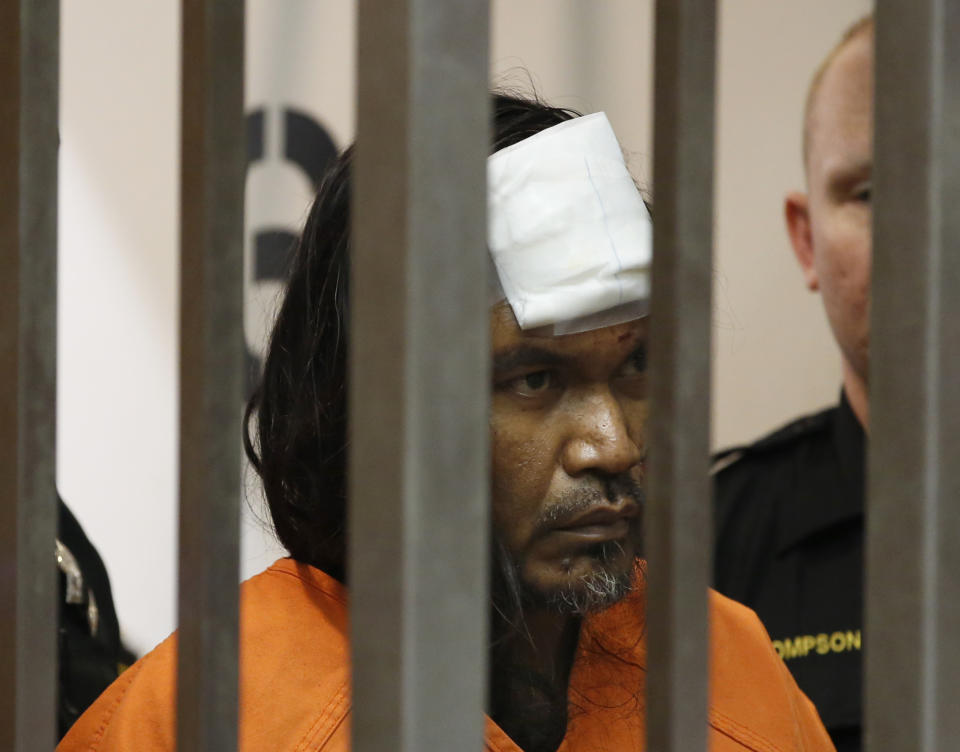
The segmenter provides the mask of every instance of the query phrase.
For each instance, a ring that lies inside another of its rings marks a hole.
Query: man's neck
[[[579,637],[580,619],[548,609],[525,609],[522,627],[525,631],[500,635],[491,662],[491,715],[494,721],[525,750],[555,750],[562,739],[566,728],[566,702],[568,685]]]
[[[868,435],[869,433],[869,411],[868,388],[865,380],[844,359],[843,366],[843,388],[848,402],[855,416]]]
[[[523,664],[554,683],[561,684],[566,689],[579,636],[580,618],[559,613],[551,608],[529,609],[524,616],[530,640],[519,639],[517,657]]]

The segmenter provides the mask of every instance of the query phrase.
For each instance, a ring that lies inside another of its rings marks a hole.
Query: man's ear
[[[808,289],[816,292],[819,288],[819,282],[814,261],[814,252],[809,210],[808,195],[798,192],[792,192],[786,197],[784,205],[786,225],[794,253],[803,272]]]

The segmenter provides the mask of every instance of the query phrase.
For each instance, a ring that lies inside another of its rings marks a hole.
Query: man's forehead
[[[819,173],[836,167],[832,162],[839,160],[862,163],[870,159],[872,143],[873,65],[873,43],[871,34],[864,33],[853,39],[840,51],[824,74],[810,116],[811,142],[810,167]]]
[[[615,325],[573,334],[553,336],[549,326],[541,329],[522,330],[519,325],[510,306],[505,301],[492,306],[490,313],[491,327],[491,345],[495,354],[499,351],[525,346],[558,352],[568,352],[572,354],[610,347],[618,349],[632,347],[640,339],[645,336],[647,319],[643,318]]]

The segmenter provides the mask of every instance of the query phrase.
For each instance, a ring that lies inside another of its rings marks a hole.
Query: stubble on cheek
[[[516,427],[512,431],[502,425],[505,421],[491,420],[491,516],[494,533],[514,556],[518,556],[529,544],[534,535],[535,527],[543,500],[549,492],[551,474],[544,471],[544,465],[550,465],[542,450],[529,440],[521,440],[516,437]]]

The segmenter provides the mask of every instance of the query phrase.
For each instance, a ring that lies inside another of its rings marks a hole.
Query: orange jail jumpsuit
[[[285,558],[241,586],[240,749],[244,752],[344,752],[349,749],[350,697],[347,631],[347,588],[319,570]],[[832,750],[832,745],[811,702],[800,692],[753,612],[715,593],[711,593],[711,685],[707,732],[712,752],[788,752]],[[625,752],[644,749],[645,722],[642,709],[645,675],[644,596],[641,588],[605,612],[585,619],[570,682],[571,713],[562,752],[579,750]],[[175,634],[131,667],[88,709],[57,748],[59,752],[150,752],[175,749]],[[486,749],[492,752],[521,752],[489,717],[486,721]]]

